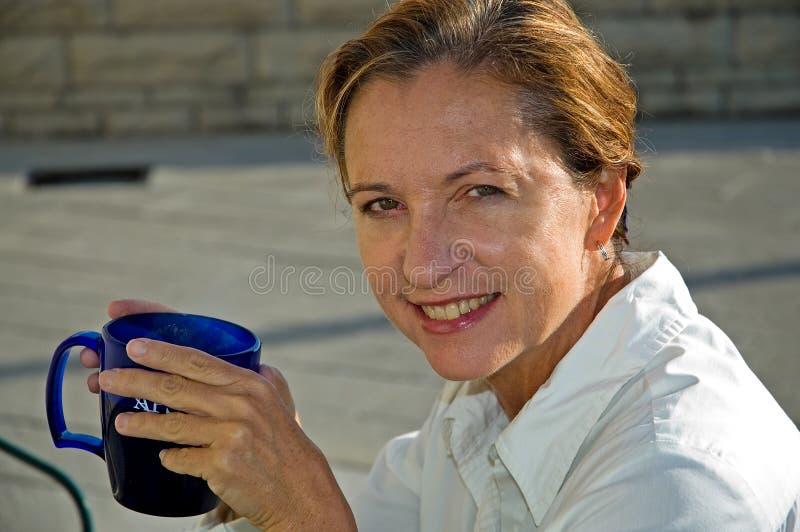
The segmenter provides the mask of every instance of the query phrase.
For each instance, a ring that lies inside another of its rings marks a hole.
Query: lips
[[[500,299],[500,293],[494,293],[489,295],[473,298],[465,298],[461,300],[453,300],[443,305],[423,305],[411,304],[420,319],[423,329],[430,333],[439,335],[453,333],[467,329],[481,321],[483,317],[487,315]],[[448,318],[448,309],[451,316],[455,315],[455,318]],[[469,310],[463,313],[461,312],[462,308],[467,309],[468,306]],[[444,317],[437,318],[437,314],[441,316],[444,311]],[[427,314],[432,311],[433,318]],[[472,308],[477,301],[477,308]]]
[[[428,318],[439,321],[446,320],[452,320],[460,317],[480,308],[495,299],[500,294],[496,293],[491,294],[478,297],[468,298],[452,301],[443,305],[420,305],[423,311]]]

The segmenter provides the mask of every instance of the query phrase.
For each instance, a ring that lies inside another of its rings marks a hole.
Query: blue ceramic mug
[[[95,350],[100,356],[100,370],[119,368],[144,368],[127,357],[126,344],[134,338],[148,338],[198,349],[238,366],[258,371],[260,359],[260,339],[243,327],[227,321],[198,315],[171,313],[146,313],[125,316],[108,322],[100,333],[89,331],[79,332],[63,341],[56,349],[51,364],[46,385],[46,406],[49,426],[55,447],[70,447],[92,452],[106,461],[113,495],[118,502],[129,509],[152,515],[176,517],[202,514],[214,508],[220,501],[202,479],[169,471],[161,465],[158,455],[163,448],[180,447],[173,443],[123,436],[116,431],[114,422],[118,413],[142,411],[168,413],[168,407],[140,399],[123,397],[104,392],[100,393],[102,438],[67,431],[62,404],[62,381],[71,347],[84,346]]]

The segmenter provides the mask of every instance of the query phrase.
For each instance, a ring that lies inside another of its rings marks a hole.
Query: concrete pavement
[[[420,426],[441,384],[416,348],[390,327],[370,295],[357,284],[344,295],[336,272],[359,271],[359,260],[343,200],[337,200],[334,174],[318,163],[302,137],[280,140],[258,137],[101,143],[5,144],[0,151],[0,434],[65,469],[86,493],[99,531],[182,530],[194,521],[149,518],[124,509],[111,499],[104,463],[86,452],[53,449],[44,417],[44,381],[54,345],[74,331],[101,327],[108,299],[136,296],[164,302],[186,311],[219,315],[257,330],[264,340],[263,360],[281,367],[289,380],[306,430],[328,456],[348,495],[354,493],[381,445],[390,437]],[[800,313],[800,181],[800,124],[793,122],[723,125],[715,129],[706,124],[648,124],[650,144],[657,149],[646,154],[647,170],[631,190],[630,208],[633,249],[662,249],[687,277],[699,308],[731,336],[748,362],[796,423],[800,421],[800,397],[794,385],[800,371],[796,320]],[[0,531],[78,530],[77,518],[68,497],[51,481],[0,453]],[[146,184],[85,185],[25,188],[23,172],[33,166],[144,162],[156,164]],[[84,390],[85,371],[72,364],[65,383],[66,414],[74,430],[99,433],[96,399]],[[311,285],[301,277],[304,270],[322,273]],[[285,274],[269,290],[268,270]]]

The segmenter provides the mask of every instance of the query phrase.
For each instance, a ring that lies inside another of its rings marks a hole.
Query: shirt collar
[[[466,487],[475,501],[480,501],[491,472],[486,466],[487,460],[486,451],[508,424],[508,420],[497,399],[483,380],[467,382],[459,391],[448,407],[443,419],[442,435],[447,452],[457,465],[458,471]]]
[[[550,377],[526,404],[510,424],[497,411],[496,397],[491,407],[487,407],[485,395],[463,397],[465,402],[454,401],[447,414],[446,444],[457,460],[484,446],[487,437],[493,441],[498,455],[519,487],[536,524],[540,524],[562,484],[584,440],[613,397],[628,380],[639,372],[661,347],[682,329],[684,321],[680,317],[697,311],[679,272],[661,252],[624,253],[624,260],[647,269],[611,298],[601,310],[581,337],[559,363]],[[471,411],[482,403],[485,410],[484,416]],[[478,436],[480,429],[492,428]]]

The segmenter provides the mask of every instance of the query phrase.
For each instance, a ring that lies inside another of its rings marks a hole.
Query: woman
[[[299,428],[287,384],[273,367],[254,375],[196,351],[151,341],[132,341],[127,350],[144,364],[166,373],[125,370],[90,377],[89,388],[149,399],[187,413],[125,415],[116,419],[120,433],[198,446],[166,451],[161,460],[169,470],[203,477],[228,506],[231,530],[377,530],[796,530],[800,484],[800,435],[720,330],[698,313],[680,276],[662,253],[622,253],[626,238],[626,191],[642,168],[634,149],[635,96],[624,69],[608,56],[560,0],[410,0],[397,3],[361,36],[336,50],[320,69],[317,103],[319,130],[329,155],[338,165],[345,195],[351,203],[358,244],[365,269],[394,274],[369,276],[372,290],[389,320],[423,351],[433,369],[449,381],[419,432],[391,440],[378,456],[363,494],[349,508],[322,454]],[[142,302],[122,301],[109,307],[112,316],[155,308]],[[96,368],[96,355],[87,351],[81,359]]]

